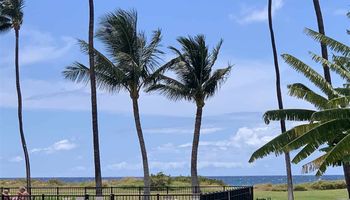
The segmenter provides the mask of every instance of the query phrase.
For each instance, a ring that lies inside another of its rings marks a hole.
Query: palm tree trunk
[[[132,97],[133,106],[133,110],[135,123],[136,128],[139,141],[139,143],[141,151],[143,165],[144,177],[144,195],[150,195],[150,181],[149,168],[147,154],[145,143],[143,135],[141,123],[139,113],[138,101],[138,97]]]
[[[321,34],[325,35],[324,25],[323,20],[322,14],[319,2],[319,0],[313,0],[313,3],[317,19],[318,29]],[[324,76],[327,82],[331,84],[331,79],[329,67],[327,65],[323,65],[324,72]],[[321,49],[322,57],[327,60],[328,60],[328,55],[327,46],[321,42]]]
[[[19,29],[15,29],[16,44],[15,49],[15,64],[16,82],[16,86],[18,101],[18,118],[20,135],[22,146],[24,153],[25,160],[26,174],[26,186],[29,193],[31,193],[31,174],[29,156],[26,143],[23,127],[22,112],[22,98],[20,82],[19,61]]]
[[[197,105],[196,117],[195,122],[195,127],[194,131],[192,148],[191,161],[191,175],[192,193],[195,194],[200,193],[199,183],[197,169],[197,162],[198,150],[199,146],[200,132],[202,117],[202,112],[203,106]]]
[[[350,164],[343,164],[343,167],[345,179],[347,187],[348,197],[350,200]]]
[[[279,65],[278,62],[277,50],[275,42],[273,27],[272,20],[272,0],[268,0],[268,17],[270,34],[273,53],[276,77],[276,90],[279,109],[283,109],[283,101],[281,92],[280,79]],[[285,152],[285,159],[287,178],[288,196],[288,200],[294,200],[293,188],[293,184],[291,168],[291,164],[289,152]],[[281,131],[282,133],[286,131],[286,127],[284,119],[280,121]]]
[[[98,115],[97,108],[96,85],[95,71],[94,54],[94,46],[93,42],[94,32],[94,2],[93,0],[89,0],[89,55],[90,73],[91,95],[92,117],[93,140],[94,155],[95,177],[96,191],[96,195],[102,195],[102,181],[100,161],[99,141],[98,126]]]
[[[320,6],[319,0],[313,0],[314,8],[316,14],[318,27],[319,33],[325,35],[324,25],[323,21],[322,12]],[[348,164],[343,164],[344,174],[348,192],[348,196],[350,199],[350,165]],[[327,65],[323,65],[324,72],[324,76],[326,80],[329,84],[332,84],[331,79],[330,71],[328,66]],[[327,60],[328,60],[328,54],[327,45],[321,42],[321,49],[322,57]]]

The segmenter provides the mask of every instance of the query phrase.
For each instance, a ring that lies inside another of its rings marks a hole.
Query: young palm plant
[[[20,80],[19,52],[19,36],[20,30],[23,20],[23,16],[24,0],[0,0],[0,32],[4,32],[13,29],[15,33],[15,38],[16,42],[15,47],[15,68],[16,84],[16,88],[18,100],[18,115],[19,129],[22,146],[24,152],[26,171],[26,185],[30,193],[31,182],[30,167],[29,154],[27,148],[24,131],[23,125],[22,112],[22,98]]]
[[[258,158],[263,157],[273,152],[279,154],[302,148],[294,158],[292,162],[299,163],[318,149],[325,152],[322,156],[308,163],[303,166],[303,171],[306,172],[317,170],[317,175],[322,175],[326,170],[328,166],[336,166],[343,165],[349,196],[350,198],[350,173],[349,169],[350,159],[350,128],[349,124],[350,120],[350,111],[349,107],[350,99],[350,88],[347,87],[350,81],[350,71],[349,58],[350,48],[347,46],[333,39],[306,28],[306,32],[315,39],[325,44],[335,52],[340,53],[340,55],[333,56],[334,62],[330,62],[322,57],[315,54],[311,53],[313,59],[317,62],[328,66],[346,81],[345,87],[333,89],[329,82],[311,68],[301,61],[290,55],[283,55],[283,57],[296,71],[301,72],[305,76],[324,93],[324,96],[318,94],[302,84],[298,83],[289,86],[289,91],[291,95],[309,102],[313,104],[319,111],[314,110],[296,109],[290,109],[269,111],[265,113],[264,118],[267,123],[271,120],[282,120],[308,121],[312,123],[297,126],[275,138],[259,149],[253,154],[250,160],[251,162]],[[320,147],[327,146],[324,148]]]
[[[213,71],[213,67],[217,59],[222,43],[222,39],[210,53],[203,35],[198,35],[194,37],[180,37],[176,40],[181,44],[181,50],[177,49],[174,47],[170,47],[178,56],[168,64],[168,68],[172,70],[176,75],[176,79],[162,74],[158,76],[158,82],[147,90],[150,91],[157,91],[164,95],[170,99],[175,101],[183,99],[185,100],[194,102],[197,108],[195,122],[192,148],[191,159],[191,171],[192,193],[200,193],[197,169],[197,159],[200,136],[200,131],[202,119],[202,113],[205,102],[210,97],[214,96],[227,77],[231,69],[231,66]]]
[[[97,34],[97,38],[101,40],[105,46],[108,55],[104,55],[94,48],[96,83],[98,88],[114,93],[124,90],[128,92],[132,101],[134,118],[141,151],[144,175],[144,195],[150,194],[150,181],[149,168],[146,147],[142,130],[141,122],[140,118],[138,101],[141,90],[149,85],[152,81],[156,74],[161,73],[164,67],[158,67],[159,56],[163,53],[159,50],[159,46],[161,39],[161,34],[160,30],[154,31],[151,41],[147,43],[146,37],[143,32],[137,32],[137,14],[135,10],[130,11],[118,10],[103,17],[100,23],[100,28]],[[83,82],[87,83],[90,79],[90,69],[81,63],[77,62],[72,65],[67,67],[63,73],[66,78],[76,82]],[[79,41],[83,52],[89,53],[89,45],[83,41]]]

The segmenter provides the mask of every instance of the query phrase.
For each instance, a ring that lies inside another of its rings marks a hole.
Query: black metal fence
[[[37,195],[23,196],[19,197],[14,195],[6,196],[2,195],[0,200],[199,200],[201,196],[197,195],[187,194],[176,194],[168,195],[164,194],[140,195],[131,195],[133,194],[125,195],[127,194],[121,195],[117,195],[113,194],[109,195],[102,195],[98,196],[94,195],[90,195],[86,194],[88,195]]]
[[[96,194],[96,187],[33,187],[29,189],[32,195],[40,195],[44,194],[45,195],[83,195],[87,194],[94,195]],[[144,188],[145,187],[123,186],[124,187],[118,186],[120,187],[103,187],[99,188],[103,195],[118,194],[135,194],[139,195],[143,194]],[[199,191],[198,189],[194,190],[191,186],[184,186],[180,187],[176,186],[176,187],[171,186],[169,187],[150,187],[151,193],[156,194],[190,194],[194,191]],[[200,186],[201,193],[206,193],[219,191],[223,191],[234,190],[242,187],[237,186]],[[0,187],[0,194],[6,189],[12,194],[16,194],[18,191],[18,187]]]
[[[191,192],[182,194],[176,193],[171,193],[171,190],[168,190],[169,194],[163,193],[157,193],[151,192],[150,196],[142,194],[143,192],[143,187],[141,187],[141,194],[112,193],[108,194],[104,191],[103,195],[92,195],[88,193],[82,195],[72,194],[37,194],[31,193],[33,194],[27,196],[7,195],[1,194],[1,200],[253,200],[253,187],[232,187],[232,185],[229,189],[225,187],[225,191],[221,191],[205,193],[193,194]],[[0,188],[3,190],[12,188]],[[96,191],[96,188],[90,188],[95,191]],[[46,192],[52,190],[43,190]],[[191,187],[187,190],[191,191]],[[37,189],[32,191],[38,191]],[[77,191],[76,189],[71,191]],[[202,188],[201,186],[201,191],[203,191]],[[30,189],[35,189],[34,187]]]
[[[215,192],[209,193],[205,193],[200,195],[200,200],[253,200],[254,196],[253,191],[253,187],[239,187],[237,188],[232,190]]]

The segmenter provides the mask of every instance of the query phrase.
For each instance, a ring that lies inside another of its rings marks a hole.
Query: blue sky
[[[262,113],[267,110],[276,108],[273,65],[266,16],[266,1],[260,1],[190,1],[163,1],[159,0],[145,1],[138,0],[124,1],[97,0],[95,4],[96,14],[96,22],[104,14],[118,8],[127,9],[137,9],[139,17],[139,28],[148,34],[160,27],[163,34],[162,49],[168,53],[163,57],[165,62],[174,56],[166,47],[171,45],[177,46],[176,40],[178,36],[205,34],[209,44],[213,46],[223,37],[224,43],[216,67],[221,67],[230,63],[235,65],[230,77],[217,95],[206,103],[199,155],[199,174],[204,175],[280,175],[285,173],[283,157],[270,156],[251,164],[247,162],[252,152],[279,132],[278,123],[265,125],[262,120]],[[21,78],[24,101],[24,125],[32,166],[33,177],[54,176],[93,176],[93,167],[90,114],[89,88],[64,80],[61,74],[64,67],[77,60],[86,63],[88,58],[80,52],[76,44],[76,38],[87,39],[88,7],[87,1],[73,1],[63,0],[57,1],[38,0],[26,2],[24,24],[21,30]],[[156,94],[141,94],[140,108],[146,143],[149,155],[151,173],[162,171],[172,175],[189,175],[190,147],[194,119],[195,105],[187,102],[172,102]],[[140,153],[133,121],[129,96],[125,93],[109,94],[103,91],[98,92],[102,172],[104,176],[142,176]],[[13,55],[14,43],[14,33],[0,35],[0,177],[21,177],[25,176],[23,156],[17,126]],[[321,72],[321,66],[314,64],[309,58],[308,51],[319,52],[319,45],[303,33],[305,26],[316,30],[317,26],[312,1],[296,0],[275,0],[274,9],[274,26],[279,53],[289,53],[307,62]],[[350,42],[344,30],[349,27],[345,14],[349,7],[348,1],[343,0],[321,2],[327,34],[344,42]],[[303,102],[286,96],[286,84],[297,82],[309,83],[303,77],[292,70],[280,60],[285,107],[313,107]],[[327,174],[342,174],[341,168],[328,169]],[[301,174],[301,165],[293,165],[293,174]],[[342,84],[340,80],[333,74],[333,80],[336,85]],[[103,46],[96,40],[96,47],[103,51]]]

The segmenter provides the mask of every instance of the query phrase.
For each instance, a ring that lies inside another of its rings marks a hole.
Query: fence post
[[[42,194],[41,196],[42,200],[45,200],[45,194]]]
[[[114,195],[113,192],[110,196],[110,200],[114,200]]]
[[[167,185],[166,189],[166,193],[169,194],[169,187]]]
[[[228,196],[228,200],[231,200],[230,191],[227,192]]]
[[[58,197],[59,193],[59,187],[56,187],[56,194]]]
[[[84,187],[84,192],[85,196],[87,193],[87,189],[88,188]]]
[[[157,194],[157,200],[161,199],[160,198],[160,196],[158,192]]]
[[[89,194],[85,194],[85,200],[89,200]]]
[[[226,187],[224,185],[223,187],[223,191],[226,191]]]
[[[2,192],[1,196],[1,200],[4,200],[4,194]]]
[[[249,199],[254,200],[254,197],[253,186],[249,188],[251,197],[251,198]]]
[[[109,188],[111,189],[110,193],[113,194],[113,187]]]

